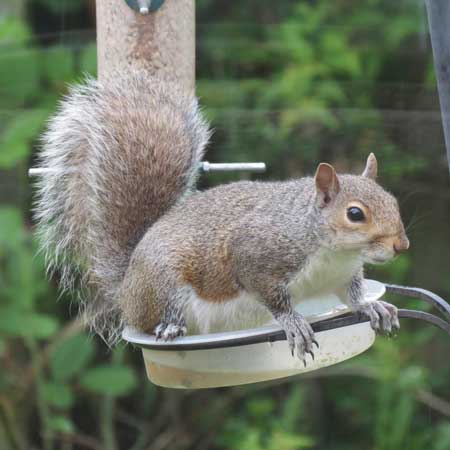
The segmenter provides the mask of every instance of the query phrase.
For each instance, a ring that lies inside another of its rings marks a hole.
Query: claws
[[[389,336],[398,331],[400,327],[397,309],[395,306],[383,301],[372,301],[370,302],[363,303],[357,306],[357,312],[366,316],[369,318],[371,326],[377,335],[382,334]]]
[[[400,323],[398,317],[399,316],[395,316],[395,317],[392,323],[392,328],[394,331],[395,332],[400,330]]]
[[[161,339],[165,341],[173,340],[177,337],[185,335],[187,330],[185,326],[171,323],[167,324],[165,323],[161,323],[154,329],[155,337],[157,341]]]
[[[291,353],[293,357],[296,356],[304,365],[306,368],[306,360],[305,356],[308,352],[311,356],[312,360],[314,360],[315,356],[312,350],[314,343],[318,348],[318,344],[314,337],[314,333],[311,327],[304,317],[295,311],[278,316],[277,319],[284,329]]]

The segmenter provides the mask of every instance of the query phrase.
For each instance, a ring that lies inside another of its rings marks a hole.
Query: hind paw
[[[161,339],[165,341],[169,341],[181,336],[185,336],[187,331],[186,326],[172,323],[166,323],[162,322],[154,330],[157,340]]]

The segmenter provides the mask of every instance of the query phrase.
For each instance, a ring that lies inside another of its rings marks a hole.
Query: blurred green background
[[[77,317],[76,299],[66,295],[58,301],[57,276],[47,282],[42,257],[37,255],[31,220],[32,186],[27,177],[45,122],[69,83],[96,71],[95,2],[86,0],[2,0],[0,7],[0,450],[164,450],[286,450],[311,449],[450,450],[450,348],[448,336],[425,325],[404,321],[397,339],[379,338],[371,351],[346,363],[300,377],[242,387],[192,391],[163,390],[147,383],[139,351],[122,345],[110,351],[98,338],[88,336]],[[197,57],[198,95],[215,129],[209,161],[265,161],[269,169],[263,179],[284,179],[312,172],[319,161],[333,162],[340,171],[360,171],[369,152],[377,153],[381,183],[398,196],[412,246],[409,252],[389,265],[368,271],[369,276],[385,281],[423,286],[450,299],[450,189],[425,11],[422,0],[277,0],[197,0]],[[203,177],[203,187],[238,178],[239,174]],[[417,303],[394,299],[399,306],[423,307]]]

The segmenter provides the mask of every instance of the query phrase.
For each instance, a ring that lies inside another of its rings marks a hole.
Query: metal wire
[[[450,305],[442,298],[436,294],[428,290],[421,288],[404,286],[388,284],[385,284],[386,292],[390,293],[403,295],[422,300],[430,304],[439,310],[446,319],[450,322]]]

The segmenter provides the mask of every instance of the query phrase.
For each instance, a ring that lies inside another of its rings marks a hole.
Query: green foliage
[[[87,16],[86,3],[73,0],[30,0],[24,17],[2,16],[0,20],[0,360],[0,449],[128,449],[293,450],[304,449],[449,450],[450,434],[448,410],[450,367],[445,357],[449,352],[448,343],[436,330],[405,321],[397,339],[378,339],[372,351],[331,369],[277,383],[199,392],[161,390],[146,382],[140,354],[128,348],[111,351],[86,334],[67,293],[58,303],[55,286],[47,281],[43,258],[33,237],[30,219],[30,191],[25,176],[45,121],[67,89],[67,84],[96,73],[96,47],[78,29],[94,19]],[[234,3],[217,0],[198,0],[198,93],[215,130],[208,160],[223,161],[265,161],[269,166],[268,178],[285,178],[311,173],[320,160],[334,161],[340,171],[360,170],[367,153],[374,150],[379,158],[381,181],[398,196],[406,219],[418,215],[411,251],[387,266],[369,269],[369,275],[386,281],[424,285],[449,297],[448,180],[444,161],[430,49],[424,40],[423,11],[415,1],[365,0],[356,4],[349,0],[302,2],[255,0]],[[204,185],[237,178],[234,174],[202,179]],[[408,306],[421,307],[420,301]]]
[[[97,59],[96,48],[95,44],[90,44],[85,47],[82,52],[80,60],[80,71],[83,73],[87,73],[95,76],[97,72]]]
[[[9,121],[7,123],[7,127],[0,139],[0,146],[5,150],[0,155],[0,167],[5,169],[12,168],[20,162],[29,157],[30,145],[33,140],[42,129],[43,125],[49,114],[49,111],[45,109],[30,109],[19,113]]]
[[[136,379],[131,369],[125,366],[111,365],[113,366],[103,366],[94,368],[87,371],[81,378],[80,382],[83,387],[95,393],[113,396],[118,396],[126,394],[133,390],[136,385]]]
[[[70,408],[74,403],[74,396],[69,386],[61,383],[55,382],[48,382],[41,385],[41,393],[42,397],[49,405],[64,409]]]
[[[294,394],[285,407],[285,414],[277,418],[277,414],[275,410],[276,404],[272,398],[267,396],[263,396],[255,398],[250,398],[245,405],[245,409],[246,413],[240,416],[239,419],[231,418],[228,422],[221,440],[221,444],[226,448],[240,450],[275,450],[279,449],[288,450],[298,450],[307,448],[311,448],[314,444],[314,439],[305,434],[297,432],[293,422],[297,419],[302,410],[294,412],[290,406],[295,402],[297,407],[302,406],[297,395],[298,391],[293,388]]]
[[[53,377],[57,380],[64,381],[69,379],[83,371],[90,362],[94,356],[95,350],[94,344],[92,340],[88,338],[83,334],[79,334],[65,340],[55,347],[50,356],[49,363]]]
[[[54,416],[50,418],[49,423],[48,423],[51,430],[58,432],[64,433],[68,433],[72,434],[75,431],[73,423],[65,417],[63,416]]]
[[[73,78],[75,73],[74,66],[74,56],[72,53],[68,52],[66,48],[62,46],[55,46],[48,49],[43,55],[42,68],[42,75],[44,79],[53,84],[55,83],[58,85],[67,81],[71,81]]]
[[[0,239],[2,244],[0,252],[0,262],[3,268],[0,283],[2,290],[0,309],[0,334],[12,337],[18,336],[23,338],[32,337],[39,339],[45,339],[52,335],[58,328],[58,321],[54,316],[39,312],[33,306],[40,289],[45,289],[45,282],[43,278],[42,261],[41,268],[37,267],[37,261],[33,259],[37,249],[32,243],[29,234],[25,229],[18,210],[11,208],[0,208],[0,227],[3,232]]]
[[[14,48],[9,53],[3,53],[0,57],[0,62],[2,69],[0,72],[0,93],[2,97],[2,107],[17,107],[21,106],[28,101],[32,101],[34,96],[38,93],[39,81],[39,53],[35,50],[22,47]]]
[[[30,39],[31,35],[30,31],[26,23],[19,19],[14,17],[9,17],[5,16],[0,19],[0,45],[10,45],[14,47],[14,44],[21,44],[26,43],[27,40]]]

